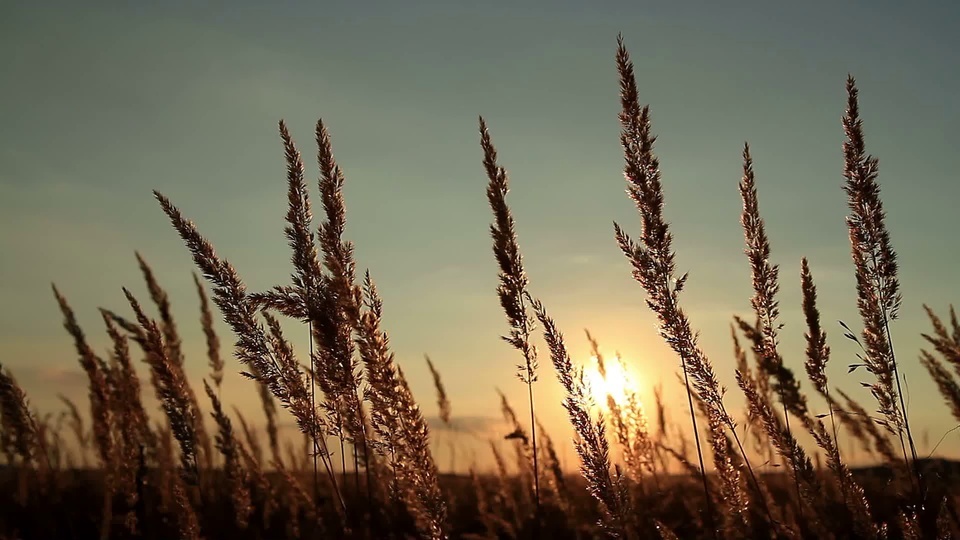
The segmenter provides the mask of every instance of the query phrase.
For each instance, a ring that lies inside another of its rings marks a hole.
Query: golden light
[[[627,371],[622,360],[616,356],[609,358],[603,358],[602,363],[596,356],[592,356],[590,363],[585,369],[585,374],[592,396],[599,407],[607,408],[608,396],[612,396],[618,404],[624,404],[631,394],[636,394],[638,390],[631,376]]]

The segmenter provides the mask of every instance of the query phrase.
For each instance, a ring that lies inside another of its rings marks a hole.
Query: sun
[[[597,405],[606,408],[610,397],[620,404],[625,403],[631,395],[637,395],[637,388],[631,374],[626,370],[623,360],[617,356],[599,359],[592,355],[589,365],[585,369],[585,374],[592,395]]]

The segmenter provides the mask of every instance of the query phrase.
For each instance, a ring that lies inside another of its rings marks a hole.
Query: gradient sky
[[[677,378],[678,360],[659,339],[642,295],[612,237],[613,219],[639,233],[639,219],[623,191],[614,54],[616,34],[622,32],[634,59],[642,101],[650,103],[680,270],[691,272],[684,303],[736,411],[742,402],[734,380],[728,324],[733,314],[749,315],[750,278],[739,225],[740,148],[746,139],[753,149],[760,201],[782,279],[783,351],[789,365],[802,375],[802,320],[799,308],[799,259],[809,256],[833,352],[830,380],[874,407],[858,383],[869,375],[845,373],[856,352],[835,321],[858,325],[841,184],[841,127],[846,73],[858,77],[868,150],[880,158],[880,179],[895,247],[901,258],[904,305],[893,334],[909,390],[911,419],[932,445],[955,423],[916,357],[928,324],[920,307],[925,301],[942,313],[960,297],[955,286],[960,253],[950,231],[955,228],[960,77],[957,3],[885,2],[655,2],[431,2],[178,2],[137,3],[7,2],[0,9],[0,78],[0,303],[0,360],[12,370],[40,410],[57,410],[56,392],[84,400],[86,386],[48,285],[54,280],[68,298],[99,351],[106,346],[96,306],[122,309],[124,284],[146,299],[133,254],[140,249],[169,290],[184,338],[194,385],[207,373],[188,254],[149,192],[157,188],[179,205],[255,290],[289,281],[289,254],[282,232],[285,207],[284,161],[275,123],[285,118],[315,179],[313,124],[322,116],[332,133],[336,157],[345,171],[349,238],[356,243],[357,262],[378,280],[393,348],[427,414],[435,415],[434,394],[422,355],[428,352],[440,368],[459,421],[481,427],[498,418],[497,386],[520,408],[525,390],[512,374],[518,356],[497,338],[507,327],[495,294],[497,274],[491,250],[476,116],[485,115],[513,187],[510,197],[533,293],[544,300],[580,359],[588,358],[583,329],[589,327],[608,353],[619,349],[645,388],[662,381],[677,421],[686,426]],[[553,369],[544,358],[537,390],[540,414],[556,437],[568,434]],[[223,398],[257,419],[258,407],[232,359]],[[960,454],[960,436],[952,434],[937,452]]]

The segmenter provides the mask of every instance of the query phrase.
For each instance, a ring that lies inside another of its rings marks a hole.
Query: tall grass
[[[642,105],[632,61],[620,37],[615,58],[620,86],[620,137],[627,194],[638,210],[639,234],[614,223],[614,237],[658,322],[658,332],[677,357],[690,422],[674,422],[657,387],[652,417],[633,388],[620,395],[594,388],[525,271],[517,227],[507,200],[509,183],[483,118],[479,124],[500,305],[509,323],[504,340],[520,354],[516,373],[528,392],[522,416],[500,395],[507,428],[497,435],[514,447],[512,463],[496,440],[488,440],[496,474],[481,474],[474,459],[468,477],[457,476],[453,453],[464,441],[442,378],[447,366],[428,359],[440,420],[431,426],[413,393],[383,325],[384,304],[369,271],[359,272],[346,231],[343,171],[334,159],[331,134],[321,120],[315,130],[322,220],[315,225],[305,163],[284,121],[278,127],[286,168],[287,207],[284,234],[291,251],[291,282],[251,293],[238,272],[167,196],[153,192],[207,284],[194,274],[209,380],[203,379],[204,404],[192,387],[173,305],[143,255],[135,255],[157,317],[124,287],[125,310],[99,309],[111,345],[105,358],[95,352],[66,297],[55,285],[53,292],[89,387],[88,412],[64,397],[65,410],[56,418],[35,411],[9,369],[0,365],[0,447],[7,467],[0,471],[6,512],[0,514],[1,538],[429,538],[777,538],[957,538],[957,470],[919,456],[901,388],[901,371],[890,329],[901,304],[896,257],[880,197],[877,159],[867,155],[855,81],[849,77],[843,127],[844,186],[851,214],[847,220],[862,331],[844,334],[863,348],[861,366],[877,378],[870,386],[880,420],[826,377],[831,350],[823,325],[810,261],[800,259],[799,282],[805,326],[804,373],[829,412],[816,414],[780,347],[780,275],[761,214],[753,157],[745,144],[739,191],[744,206],[740,218],[752,285],[753,322],[736,317],[731,328],[736,381],[747,408],[742,424],[726,405],[727,396],[680,297],[688,276],[678,270],[649,106]],[[925,305],[932,329],[918,357],[943,395],[947,413],[960,420],[960,324],[951,306],[948,323]],[[263,421],[230,414],[221,397],[226,363],[210,299],[234,336],[232,351],[262,409]],[[543,400],[535,400],[540,343],[559,385],[574,439],[565,442],[543,428]],[[144,403],[136,359],[142,359],[163,415],[153,419]],[[293,417],[305,444],[282,447],[278,403]],[[435,458],[437,429],[452,432],[450,474],[441,474]],[[852,468],[845,446],[882,460],[875,471]],[[613,365],[591,334],[587,334],[602,379]],[[561,467],[564,446],[575,449],[578,476]],[[303,325],[303,333],[284,331],[285,318]],[[216,431],[211,440],[203,419],[209,409]],[[813,439],[816,455],[799,442],[804,431]]]

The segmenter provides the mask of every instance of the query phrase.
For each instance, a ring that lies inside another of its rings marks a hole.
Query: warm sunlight
[[[638,387],[634,377],[626,370],[623,360],[617,356],[599,359],[595,356],[591,356],[590,363],[585,369],[586,378],[590,386],[591,393],[598,406],[607,408],[608,396],[612,396],[616,402],[622,404],[626,402],[629,395],[638,392]]]

